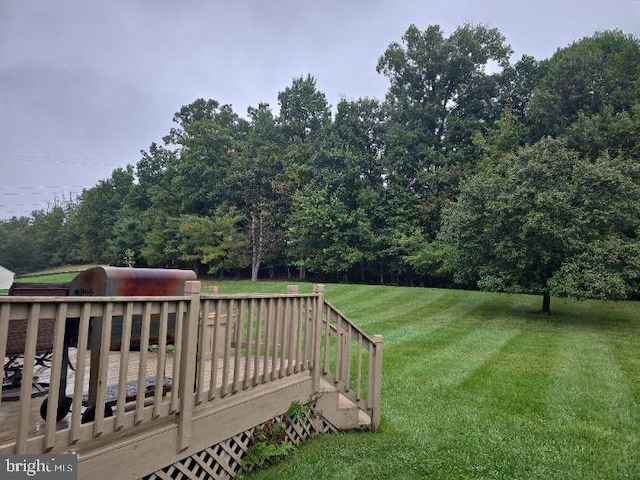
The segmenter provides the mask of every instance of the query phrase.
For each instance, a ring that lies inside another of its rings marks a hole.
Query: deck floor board
[[[18,418],[20,407],[19,397],[20,389],[3,387],[0,408],[0,446],[15,441],[17,436]],[[30,406],[29,429],[29,437],[36,436],[44,433],[45,423],[39,413],[40,406],[46,397],[46,392],[41,395],[32,397]],[[107,381],[108,386],[117,388],[120,369],[120,352],[114,351],[109,354]],[[139,374],[139,352],[130,352],[127,373],[127,381],[136,380]],[[157,369],[157,353],[147,353],[146,376],[155,378]],[[33,369],[38,382],[45,383],[49,380],[50,368],[38,366]],[[227,370],[227,376],[228,394],[234,379],[234,355],[230,355]],[[244,387],[245,364],[245,356],[241,355],[237,380],[240,391]],[[67,395],[72,397],[75,383],[76,374],[73,370],[69,368],[67,382]],[[217,388],[221,387],[224,373],[224,364],[221,357],[216,363],[217,373]],[[166,357],[166,362],[164,376],[172,379],[173,363],[173,356],[170,352]],[[89,361],[90,353],[86,352],[87,359],[83,383],[83,393],[87,393],[89,388]],[[204,374],[205,386],[204,391],[208,390],[209,383],[211,376],[211,361],[206,361]],[[64,418],[58,422],[56,428],[62,430],[70,427],[71,419],[71,412]],[[71,365],[75,365],[77,353],[75,349],[71,349],[70,354]],[[263,375],[264,358],[260,358],[258,369],[258,374]],[[253,358],[250,363],[249,378],[253,377],[254,368]],[[266,365],[271,371],[272,363],[270,359]],[[276,370],[281,366],[277,361]]]

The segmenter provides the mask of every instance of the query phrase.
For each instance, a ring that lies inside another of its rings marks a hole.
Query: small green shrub
[[[318,414],[315,412],[316,398],[312,398],[304,403],[296,400],[291,403],[282,421],[271,420],[254,429],[248,449],[243,458],[242,463],[247,470],[251,470],[264,467],[282,460],[296,451],[297,447],[288,440],[287,433],[287,428],[294,423],[299,423]]]
[[[276,421],[268,421],[263,426],[255,428],[250,445],[243,459],[243,465],[249,469],[260,468],[274,463],[284,458],[293,453],[296,449],[295,445],[287,441],[286,430],[284,423]]]
[[[302,422],[308,416],[312,416],[314,417],[318,415],[315,410],[317,398],[313,397],[311,399],[303,403],[298,400],[293,401],[289,407],[286,413],[286,418],[291,422]]]

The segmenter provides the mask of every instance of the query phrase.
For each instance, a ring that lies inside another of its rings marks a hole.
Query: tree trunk
[[[545,314],[550,314],[550,307],[551,295],[549,291],[545,291],[543,294],[543,300],[542,313]]]
[[[261,263],[263,254],[264,240],[263,220],[260,214],[261,213],[251,212],[251,220],[250,227],[252,246],[252,256],[251,279],[252,282],[256,282],[258,277],[259,270]]]

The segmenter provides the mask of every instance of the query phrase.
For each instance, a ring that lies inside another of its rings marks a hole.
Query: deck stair
[[[372,426],[371,417],[357,405],[348,398],[342,393],[336,387],[326,380],[322,378],[318,393],[317,407],[322,416],[338,430],[370,429]]]

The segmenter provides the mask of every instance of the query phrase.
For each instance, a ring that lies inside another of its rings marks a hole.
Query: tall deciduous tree
[[[525,147],[513,154],[506,155],[464,183],[457,201],[445,214],[440,238],[447,246],[445,265],[459,282],[473,282],[485,290],[535,293],[543,295],[543,312],[550,312],[550,293],[581,298],[624,298],[637,292],[640,267],[640,164],[620,158],[600,157],[594,161],[583,159],[560,140],[544,139],[531,147]]]
[[[109,179],[100,181],[95,187],[83,190],[79,200],[79,206],[72,220],[79,237],[80,247],[80,253],[83,260],[89,262],[110,262],[109,254],[107,246],[113,235],[113,229],[118,219],[119,212],[126,203],[128,196],[134,188],[134,174],[132,165],[127,167],[115,169]]]
[[[174,184],[174,179],[178,173],[179,159],[178,150],[159,145],[153,142],[147,151],[141,151],[142,157],[136,164],[136,171],[137,183],[133,206],[140,211],[153,210],[165,212],[170,215],[175,216],[180,214],[181,203],[180,192]]]
[[[511,50],[498,30],[482,26],[463,25],[446,38],[439,26],[430,26],[423,32],[412,24],[402,38],[402,43],[392,43],[378,62],[377,70],[389,78],[390,86],[387,94],[390,116],[385,153],[388,175],[386,179],[393,211],[388,212],[403,230],[421,228],[426,239],[433,238],[438,230],[441,209],[446,202],[455,196],[460,175],[466,164],[473,163],[479,158],[472,141],[474,134],[487,128],[499,114],[498,101],[500,74],[486,71],[490,65],[506,67]]]
[[[341,100],[337,106],[333,128],[335,132],[333,151],[341,161],[333,165],[337,173],[326,176],[333,179],[332,190],[342,197],[342,201],[355,216],[351,236],[355,236],[358,253],[361,278],[379,276],[381,282],[385,281],[383,264],[388,245],[387,196],[386,182],[387,172],[384,162],[384,154],[388,115],[385,106],[375,99],[363,98],[354,101]]]
[[[286,139],[290,140],[299,139],[303,141],[310,140],[318,137],[329,124],[331,119],[331,115],[325,93],[318,90],[315,77],[308,75],[304,77],[298,77],[294,78],[291,86],[278,93],[278,100],[280,107],[279,121]]]
[[[246,122],[238,117],[233,111],[230,105],[221,105],[216,101],[199,99],[184,107],[173,117],[176,125],[164,139],[166,144],[177,147],[178,162],[170,184],[180,202],[180,212],[186,214],[209,215],[220,205],[226,201],[228,196],[224,181],[232,164],[232,157],[245,133]]]
[[[325,94],[317,88],[316,80],[311,74],[304,77],[298,77],[293,79],[292,85],[279,92],[278,97],[280,112],[277,120],[277,124],[283,136],[284,144],[284,156],[283,163],[286,181],[280,184],[280,192],[289,199],[293,198],[299,191],[313,179],[316,174],[314,170],[314,163],[319,145],[331,123],[331,112]],[[306,275],[302,259],[298,259],[299,271],[299,276],[302,280]],[[294,203],[291,208],[296,208]]]
[[[523,119],[527,115],[529,108],[529,104],[533,96],[535,90],[544,76],[547,66],[547,62],[541,62],[529,55],[524,55],[515,64],[506,66],[503,70],[499,77],[499,90],[498,103],[501,111],[506,111],[518,119]]]
[[[69,263],[73,260],[72,253],[74,249],[72,245],[73,239],[70,234],[67,218],[67,213],[62,205],[57,204],[47,210],[39,210],[32,212],[31,235],[33,235],[38,244],[38,252],[39,262],[43,266],[57,266]]]
[[[280,110],[277,122],[286,143],[285,158],[285,167],[290,185],[290,195],[297,188],[306,183],[313,175],[313,162],[318,142],[329,126],[331,121],[331,115],[330,108],[324,93],[317,89],[315,77],[309,76],[294,78],[291,86],[278,93],[278,99]]]
[[[283,248],[284,230],[284,219],[290,199],[284,194],[286,190],[281,187],[287,183],[284,165],[284,144],[281,131],[276,124],[276,119],[267,104],[261,104],[256,108],[248,108],[249,121],[246,138],[232,157],[232,166],[225,181],[229,194],[228,200],[235,204],[244,217],[244,229],[250,242],[251,280],[256,282],[261,265],[272,255]]]

